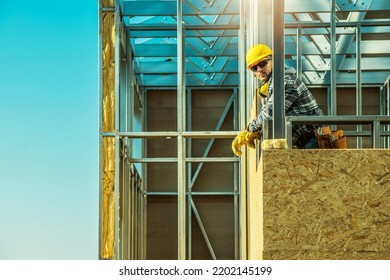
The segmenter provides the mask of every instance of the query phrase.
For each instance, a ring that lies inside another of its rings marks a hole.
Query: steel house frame
[[[191,186],[196,178],[189,178],[188,164],[195,162],[202,164],[208,162],[229,162],[235,165],[234,191],[230,193],[213,193],[234,196],[234,207],[235,259],[247,259],[246,238],[246,162],[242,158],[230,157],[208,157],[209,150],[217,138],[233,138],[237,132],[245,127],[254,98],[253,93],[256,86],[251,75],[246,75],[244,58],[247,47],[255,43],[263,42],[273,46],[275,77],[275,92],[282,92],[284,64],[295,67],[299,76],[311,88],[328,88],[328,101],[329,115],[337,115],[337,88],[356,87],[356,116],[362,115],[362,87],[377,87],[381,89],[381,115],[389,115],[389,99],[390,51],[388,47],[390,38],[390,2],[386,0],[328,0],[314,1],[308,0],[274,1],[260,0],[99,0],[99,157],[100,228],[99,259],[146,259],[146,217],[148,196],[165,194],[148,192],[145,179],[145,165],[154,162],[177,162],[178,191],[171,194],[177,196],[178,206],[178,259],[191,259],[191,245],[188,240],[192,222],[187,210],[195,215],[212,258],[217,258],[191,195],[204,195],[192,192]],[[198,88],[207,89],[230,89],[233,93],[214,131],[192,131],[187,121],[191,91]],[[144,124],[145,113],[136,110],[145,105],[148,90],[172,89],[177,91],[177,131],[146,131]],[[177,138],[177,158],[146,158],[143,153],[146,139],[160,139]],[[284,100],[282,95],[275,94],[273,134],[276,138],[285,138]],[[211,139],[203,156],[199,158],[192,157],[188,145],[191,139]],[[234,111],[234,131],[220,131],[220,125],[231,107]],[[378,39],[377,33],[383,34],[382,38]]]

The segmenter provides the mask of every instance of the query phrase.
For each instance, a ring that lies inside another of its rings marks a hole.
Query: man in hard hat
[[[246,56],[247,68],[251,70],[256,78],[260,81],[260,85],[257,90],[258,96],[262,97],[262,106],[259,113],[249,124],[246,130],[238,134],[232,143],[232,150],[237,156],[241,155],[240,146],[247,145],[251,148],[255,148],[255,139],[260,139],[262,132],[262,125],[263,121],[272,119],[273,111],[273,90],[272,67],[272,50],[267,46],[263,44],[257,44],[248,50]],[[295,72],[290,67],[285,70],[285,114],[288,116],[298,116],[323,115],[322,111],[318,106],[314,97],[303,82],[298,79]],[[316,138],[314,134],[314,126],[299,125],[293,126],[292,145],[298,148],[316,148],[318,147]]]

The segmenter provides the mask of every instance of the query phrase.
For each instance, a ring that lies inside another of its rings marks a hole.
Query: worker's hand
[[[241,156],[242,152],[240,150],[241,146],[242,146],[247,143],[247,139],[246,137],[247,131],[243,131],[239,133],[233,141],[232,144],[232,150],[237,156]]]
[[[255,139],[261,139],[261,133],[259,132],[247,132],[247,135],[246,136],[248,140],[247,142],[247,146],[253,149],[255,149],[256,145],[255,144]]]
[[[259,132],[251,132],[243,131],[239,133],[233,141],[232,144],[232,150],[237,156],[241,156],[242,152],[240,150],[241,146],[245,145],[246,144],[251,148],[255,149],[255,139],[260,139],[261,137],[261,133]]]

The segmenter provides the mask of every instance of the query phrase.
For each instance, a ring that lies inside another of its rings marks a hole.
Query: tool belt
[[[333,130],[332,131],[330,127],[318,127],[315,131],[315,135],[317,139],[318,145],[320,149],[346,149],[347,147],[347,141],[346,137],[343,133],[343,130]]]
[[[294,145],[297,147],[295,148],[303,149],[307,143],[308,143],[310,139],[316,137],[313,130],[312,130],[302,134],[301,134],[295,142]]]

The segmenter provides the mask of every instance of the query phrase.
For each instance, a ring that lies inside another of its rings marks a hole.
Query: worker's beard
[[[269,79],[271,75],[271,73],[267,74],[265,71],[264,73],[260,72],[258,76],[258,79],[261,81],[259,82],[263,84],[267,82],[268,82]]]

